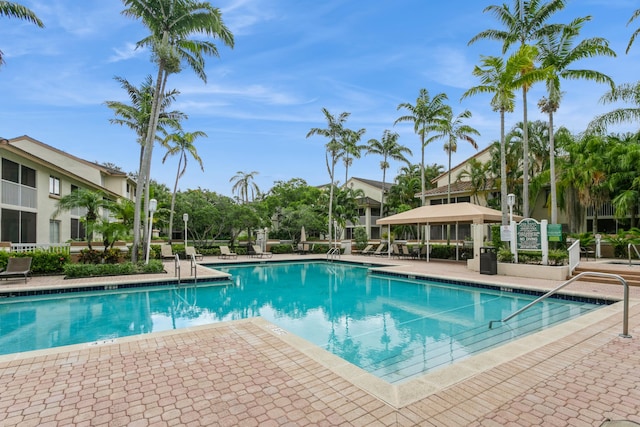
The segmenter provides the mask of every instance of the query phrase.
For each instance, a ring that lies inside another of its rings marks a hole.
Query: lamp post
[[[189,218],[188,212],[183,214],[184,228],[184,243],[185,249],[186,251],[187,243],[187,225]]]
[[[146,249],[145,264],[148,264],[149,260],[150,248],[151,236],[153,228],[153,215],[157,208],[157,201],[156,199],[152,199],[150,200],[149,201],[149,214],[150,218],[149,223],[147,246]]]
[[[513,207],[515,204],[515,194],[512,193],[507,195],[507,204],[509,208],[510,222],[510,223],[513,222]]]

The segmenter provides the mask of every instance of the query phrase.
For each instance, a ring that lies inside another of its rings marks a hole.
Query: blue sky
[[[319,1],[281,0],[218,0],[211,3],[222,10],[224,20],[235,36],[235,49],[219,46],[220,58],[207,57],[207,85],[188,69],[170,78],[167,86],[182,92],[172,107],[190,116],[183,124],[186,131],[203,131],[209,136],[195,141],[204,163],[204,173],[193,162],[178,186],[182,189],[200,187],[232,196],[230,178],[238,172],[257,171],[256,182],[262,191],[270,189],[275,181],[303,177],[311,186],[329,182],[324,156],[326,139],[305,136],[310,129],[327,125],[320,109],[327,108],[332,114],[351,113],[346,125],[353,129],[367,128],[363,141],[380,138],[386,128],[400,133],[399,142],[413,150],[412,163],[420,163],[419,141],[410,124],[392,125],[402,112],[397,110],[398,103],[414,103],[421,87],[433,94],[445,92],[456,114],[467,108],[474,114],[469,123],[482,133],[477,140],[481,150],[499,138],[499,116],[489,108],[489,94],[459,101],[463,92],[479,83],[471,73],[482,55],[500,55],[501,43],[481,40],[470,47],[466,44],[478,31],[501,27],[492,15],[481,12],[487,5],[503,3],[496,0],[450,0],[445,2],[418,0]],[[18,0],[45,21],[45,29],[14,19],[0,18],[0,47],[7,63],[0,69],[0,136],[11,138],[25,134],[87,160],[115,163],[127,172],[137,169],[138,147],[131,130],[108,123],[113,114],[103,103],[108,100],[128,102],[128,98],[113,77],[119,76],[138,86],[154,69],[148,50],[134,50],[135,43],[147,34],[141,23],[120,15],[124,5],[118,0]],[[590,14],[594,18],[584,26],[583,37],[606,37],[619,57],[590,59],[579,65],[609,74],[617,84],[637,81],[640,47],[639,40],[628,55],[624,53],[630,36],[640,22],[625,26],[638,4],[635,0],[568,0],[568,6],[551,21],[568,22],[573,18]],[[608,87],[591,82],[563,82],[564,99],[554,121],[578,134],[596,114],[612,109],[598,102]],[[173,188],[178,158],[161,163],[165,149],[155,147],[152,176]],[[349,175],[381,180],[380,157],[368,155],[354,162]],[[426,163],[447,164],[440,140],[426,148]],[[535,106],[545,90],[542,86],[532,88],[529,105],[529,120],[546,119]],[[476,152],[470,145],[460,142],[452,163],[457,164]],[[520,107],[507,118],[507,129],[523,119]],[[392,162],[387,178],[392,180],[400,165]],[[344,181],[344,166],[339,163],[336,178]]]

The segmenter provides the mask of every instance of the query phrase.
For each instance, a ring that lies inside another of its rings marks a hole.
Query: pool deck
[[[0,426],[299,426],[314,425],[367,426],[599,426],[607,419],[640,421],[640,287],[630,287],[629,338],[622,338],[622,304],[616,303],[581,318],[521,340],[486,355],[480,355],[398,387],[382,384],[349,365],[260,318],[117,339],[109,342],[78,345],[0,357]],[[395,271],[538,289],[551,289],[561,282],[536,279],[483,275],[466,270],[466,264],[342,256],[342,260],[365,261],[386,264]],[[32,278],[27,284],[17,279],[0,284],[0,293],[30,289],[90,286],[118,282],[173,280],[173,263],[166,263],[169,274],[94,279]],[[575,282],[567,288],[570,293],[622,299],[622,286]],[[271,261],[313,259],[310,255],[274,255]],[[198,279],[217,274],[210,269],[198,266]],[[235,262],[206,256],[204,263]],[[181,269],[183,277],[189,276],[190,266],[185,262]],[[239,255],[237,262],[256,261]]]

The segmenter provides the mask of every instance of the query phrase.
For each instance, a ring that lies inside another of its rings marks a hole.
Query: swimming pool
[[[487,329],[489,320],[499,319],[530,302],[535,296],[514,293],[509,289],[473,287],[371,274],[368,267],[338,263],[307,262],[303,263],[267,263],[215,267],[234,276],[230,282],[79,293],[56,296],[17,297],[0,300],[0,355],[78,343],[92,343],[132,335],[260,316],[289,332],[299,336],[392,384],[399,383],[533,332],[549,327],[597,308],[595,304],[549,299],[502,326],[492,330]]]

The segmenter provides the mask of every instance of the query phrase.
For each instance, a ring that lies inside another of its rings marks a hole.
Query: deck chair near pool
[[[166,244],[162,244],[164,245],[161,245],[161,258],[162,260],[175,259],[175,255],[173,254],[171,245]]]
[[[237,258],[237,254],[233,252],[231,252],[228,246],[220,246],[220,253],[219,258],[224,258],[222,259],[231,258]]]
[[[399,258],[401,257],[401,253],[399,248],[397,244],[392,244],[391,256]]]
[[[381,243],[376,249],[373,253],[373,255],[381,256],[386,254],[385,253],[384,250],[387,244]]]
[[[192,254],[194,256],[196,260],[203,260],[203,255],[196,252],[194,247],[192,245],[191,247],[187,246],[185,248],[185,253],[188,258],[191,258]]]
[[[402,245],[401,248],[403,257],[407,259],[410,258],[415,258],[415,257],[409,250],[409,249],[407,245]]]
[[[6,269],[0,272],[0,279],[7,279],[20,277],[24,277],[26,283],[28,278],[31,274],[31,269],[32,257],[10,257],[8,261]]]
[[[253,256],[256,257],[262,258],[267,257],[265,258],[270,258],[272,257],[272,253],[271,252],[263,251],[262,250],[259,246],[253,245],[252,244],[253,252]]]
[[[373,245],[368,245],[359,253],[362,255],[371,255],[373,252]]]

